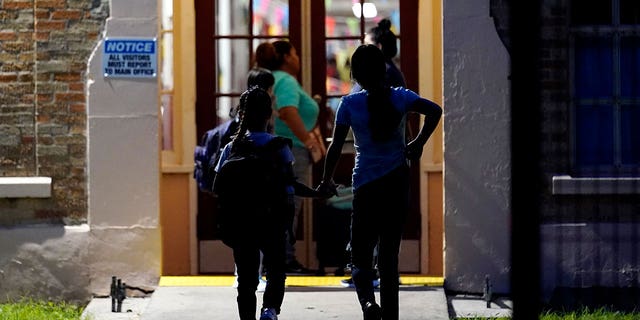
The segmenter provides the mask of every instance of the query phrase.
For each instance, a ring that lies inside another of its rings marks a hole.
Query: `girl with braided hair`
[[[234,196],[242,201],[234,214],[243,216],[235,219],[238,224],[232,228],[239,231],[222,239],[232,248],[238,276],[237,299],[240,320],[255,320],[257,299],[255,294],[259,280],[256,276],[260,263],[260,252],[262,252],[267,282],[263,297],[263,303],[260,313],[260,320],[276,320],[284,297],[286,273],[286,249],[287,239],[286,234],[289,230],[293,214],[293,196],[312,197],[328,197],[328,195],[312,189],[298,181],[293,173],[293,154],[290,148],[291,143],[287,138],[277,137],[268,131],[273,112],[270,94],[262,88],[255,86],[248,89],[240,96],[240,103],[237,109],[240,123],[237,132],[230,143],[225,146],[215,170],[219,172],[227,159],[234,153],[245,148],[261,148],[266,151],[267,144],[274,144],[275,148],[269,154],[269,159],[276,163],[280,177],[276,180],[284,182],[268,189],[282,188],[282,190],[262,190],[266,194],[284,194],[284,197],[270,198],[265,199],[255,194],[244,194]],[[260,216],[260,220],[245,216]],[[255,201],[256,197],[262,200]]]
[[[313,163],[320,160],[326,150],[323,142],[319,141],[314,129],[318,123],[319,105],[304,89],[296,78],[301,70],[300,59],[296,48],[288,40],[276,40],[271,42],[263,42],[256,47],[254,60],[257,66],[271,70],[275,79],[274,90],[275,102],[274,107],[277,113],[274,123],[274,131],[276,135],[289,138],[292,142],[292,148],[295,158],[294,169],[297,177],[307,185],[312,184],[312,173]],[[313,273],[296,258],[296,249],[295,245],[288,245],[287,250],[287,273],[307,274]],[[295,239],[299,218],[303,211],[305,204],[302,198],[295,197],[294,229],[288,236]]]

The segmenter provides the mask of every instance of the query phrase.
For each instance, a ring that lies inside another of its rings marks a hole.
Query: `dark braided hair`
[[[367,108],[369,112],[369,127],[371,131],[372,139],[377,142],[385,141],[391,138],[396,131],[397,127],[401,120],[402,116],[393,105],[391,101],[391,90],[389,86],[385,84],[386,67],[385,62],[385,58],[381,50],[373,44],[362,44],[354,52],[351,59],[351,75],[367,92]]]
[[[246,135],[247,131],[265,131],[266,126],[272,115],[271,97],[268,92],[258,86],[252,86],[240,95],[240,103],[238,107],[239,121],[240,121],[238,130],[232,140],[234,148],[246,140]]]

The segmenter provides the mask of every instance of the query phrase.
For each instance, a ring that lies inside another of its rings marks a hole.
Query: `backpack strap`
[[[228,121],[227,121],[222,129],[221,128],[222,134],[220,140],[220,148],[223,148],[227,143],[231,141],[233,136],[235,135],[237,130],[239,126],[239,121],[234,120]]]
[[[233,146],[231,151],[232,153],[247,154],[253,152],[255,152],[262,155],[271,154],[275,155],[277,151],[278,151],[286,146],[290,148],[292,147],[292,140],[285,137],[276,136],[263,145],[258,147],[252,140],[248,140],[244,139],[236,142],[238,144]]]
[[[275,136],[275,137],[265,144],[263,150],[270,152],[274,156],[284,147],[292,148],[292,140],[289,138],[279,136]],[[280,168],[285,177],[285,184],[291,184],[295,183],[296,179],[295,174],[291,165],[287,165],[279,164]]]

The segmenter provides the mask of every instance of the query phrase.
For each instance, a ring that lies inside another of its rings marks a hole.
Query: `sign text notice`
[[[107,38],[104,43],[103,66],[103,71],[104,77],[143,78],[154,78],[157,74],[157,60],[156,39],[126,39],[122,38],[116,39],[111,39]]]

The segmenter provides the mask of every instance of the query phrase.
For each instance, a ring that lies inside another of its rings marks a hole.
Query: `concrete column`
[[[451,290],[475,293],[483,293],[485,275],[489,275],[495,293],[507,293],[510,289],[510,179],[511,162],[510,153],[510,57],[499,37],[490,13],[490,0],[476,1],[452,0],[443,2],[444,118],[445,262],[445,286]]]
[[[156,286],[160,273],[161,254],[159,212],[160,143],[158,91],[157,77],[147,79],[123,78],[105,78],[102,67],[104,41],[100,41],[90,59],[88,81],[88,112],[89,224],[90,228],[89,261],[92,293],[109,294],[111,275],[119,277],[128,284],[136,286]],[[112,38],[158,38],[158,0],[110,0],[111,14],[105,29],[105,36]]]

